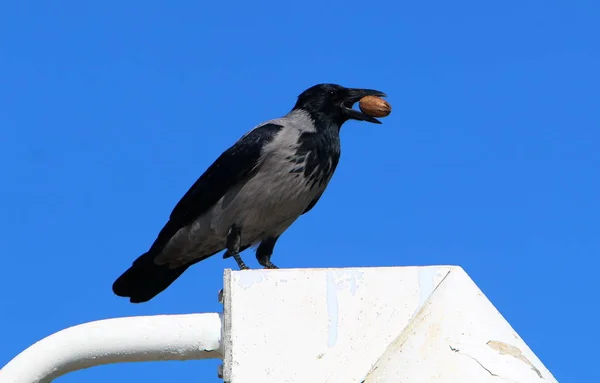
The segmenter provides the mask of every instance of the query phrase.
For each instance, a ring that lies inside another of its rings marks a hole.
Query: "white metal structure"
[[[22,383],[49,382],[53,379],[69,372],[99,365],[122,362],[206,359],[220,357],[221,319],[218,313],[204,314],[166,315],[118,318],[91,322],[65,329],[47,337],[36,343],[20,354],[0,370],[0,382]]]
[[[223,358],[222,378],[229,383],[266,383],[299,382],[323,383],[476,382],[557,382],[551,374],[460,267],[432,266],[426,267],[351,268],[345,269],[298,269],[226,271],[222,296],[223,313],[121,318],[88,323],[63,330],[38,342],[17,356],[0,371],[0,383],[22,383],[47,382],[68,372],[97,365],[116,362]]]

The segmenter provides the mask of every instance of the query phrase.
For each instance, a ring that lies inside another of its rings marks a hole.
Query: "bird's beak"
[[[350,119],[358,120],[381,124],[381,122],[375,118],[367,115],[358,110],[352,109],[353,105],[365,96],[387,97],[387,95],[380,91],[368,89],[360,89],[352,88],[347,90],[348,95],[342,104],[342,107],[346,116]]]

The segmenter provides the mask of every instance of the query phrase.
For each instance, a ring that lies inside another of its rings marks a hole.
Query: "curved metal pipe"
[[[55,333],[37,342],[19,354],[0,370],[0,383],[46,383],[69,372],[99,365],[121,362],[183,360],[221,358],[221,316],[217,313],[145,316],[118,318],[90,322],[74,326]]]

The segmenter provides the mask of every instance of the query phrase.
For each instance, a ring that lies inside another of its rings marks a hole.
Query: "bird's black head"
[[[347,88],[334,84],[318,84],[306,90],[300,94],[294,109],[301,109],[307,111],[313,118],[317,122],[325,122],[334,123],[340,126],[349,119],[367,121],[373,123],[381,123],[380,121],[357,110],[352,109],[353,105],[363,97],[368,96],[386,97],[385,93],[376,90],[352,88]]]

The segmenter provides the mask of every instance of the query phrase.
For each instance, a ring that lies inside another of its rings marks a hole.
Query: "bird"
[[[113,282],[112,289],[115,295],[128,298],[131,303],[147,302],[166,289],[191,266],[224,250],[223,258],[233,258],[240,270],[249,269],[239,254],[250,247],[255,248],[257,262],[266,269],[278,269],[271,260],[277,240],[299,217],[313,209],[323,194],[336,169],[341,155],[340,130],[345,121],[354,120],[380,124],[379,120],[353,108],[354,104],[365,96],[387,97],[385,93],[373,89],[347,88],[337,84],[323,83],[308,88],[298,96],[292,109],[281,117],[262,122],[246,133],[216,159],[195,182],[174,207],[167,221],[148,250],[133,261],[130,267]]]

